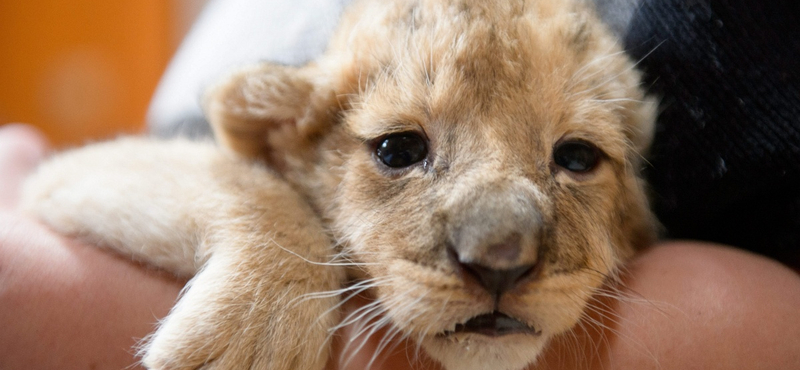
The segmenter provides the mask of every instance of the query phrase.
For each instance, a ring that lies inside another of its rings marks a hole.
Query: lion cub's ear
[[[302,156],[312,143],[313,139],[330,125],[337,106],[333,90],[323,84],[316,68],[312,65],[300,68],[264,63],[238,71],[208,91],[205,97],[205,109],[217,142],[224,148],[246,158],[263,159],[279,169],[287,156]]]

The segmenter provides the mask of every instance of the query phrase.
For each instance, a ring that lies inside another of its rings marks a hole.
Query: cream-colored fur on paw
[[[234,73],[206,93],[205,106],[221,150],[202,144],[129,140],[91,147],[53,160],[28,185],[27,207],[59,231],[81,236],[182,276],[196,274],[184,296],[145,349],[145,364],[156,369],[212,368],[321,369],[327,359],[328,331],[357,317],[337,318],[338,293],[348,296],[344,273],[372,294],[376,302],[358,313],[417,343],[448,369],[520,369],[533,362],[552,337],[568,333],[587,309],[588,300],[636,250],[653,241],[655,230],[639,171],[653,132],[655,105],[639,87],[639,75],[618,44],[582,1],[536,0],[489,2],[482,0],[363,0],[353,3],[323,57],[301,68],[262,63]],[[475,318],[489,316],[511,322],[516,331],[509,333]],[[509,277],[501,287],[485,270]],[[401,159],[392,162],[383,155],[390,150]],[[412,151],[398,142],[416,142]]]

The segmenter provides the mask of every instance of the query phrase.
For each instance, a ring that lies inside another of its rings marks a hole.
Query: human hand
[[[22,180],[46,154],[47,143],[38,132],[26,126],[14,125],[0,128],[0,189],[0,329],[0,369],[116,369],[129,368],[136,363],[134,344],[154,329],[158,319],[167,314],[184,283],[164,274],[147,269],[104,251],[61,236],[15,210]]]

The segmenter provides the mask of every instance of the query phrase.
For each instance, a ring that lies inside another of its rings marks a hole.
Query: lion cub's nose
[[[536,269],[536,263],[530,264],[522,264],[514,267],[506,268],[494,268],[490,267],[478,260],[471,259],[459,254],[456,249],[450,248],[451,255],[455,260],[462,272],[470,276],[478,283],[489,293],[496,297],[513,288],[523,279],[533,274]],[[504,242],[492,245],[487,248],[487,252],[509,258],[514,258],[520,254],[521,244],[519,235],[515,234],[505,240]]]
[[[531,274],[535,270],[535,265],[524,265],[519,267],[506,270],[494,270],[478,264],[461,264],[464,270],[478,280],[479,283],[493,296],[498,297],[505,292],[511,290],[521,280]]]
[[[543,231],[543,217],[536,202],[540,197],[538,189],[528,180],[524,178],[509,177],[476,184],[466,182],[457,190],[439,218],[445,222],[447,227],[446,244],[449,255],[454,266],[465,282],[479,285],[496,297],[512,289],[528,276],[535,272],[539,259],[540,242]]]

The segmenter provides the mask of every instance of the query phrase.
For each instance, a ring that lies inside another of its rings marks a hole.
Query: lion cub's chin
[[[516,370],[521,369],[535,361],[548,341],[548,337],[541,335],[513,334],[496,337],[470,333],[468,334],[456,334],[445,336],[430,336],[425,338],[421,344],[427,351],[429,355],[440,362],[447,369],[472,370],[494,369],[499,370]]]

